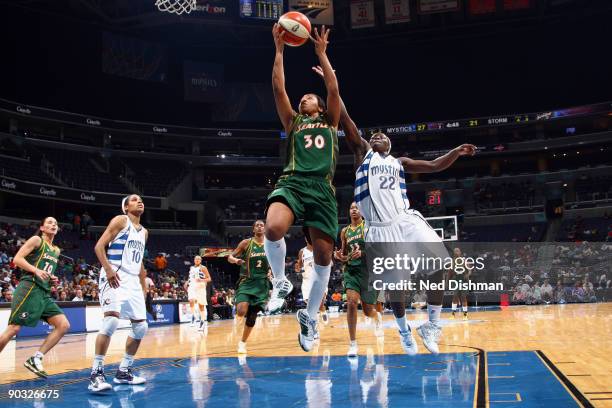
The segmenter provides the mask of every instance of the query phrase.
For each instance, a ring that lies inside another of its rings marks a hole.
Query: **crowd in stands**
[[[599,300],[598,291],[612,288],[612,277],[608,266],[612,264],[612,244],[601,243],[592,244],[580,243],[556,243],[548,265],[542,265],[541,245],[518,243],[480,251],[480,255],[486,258],[486,269],[473,274],[472,280],[483,282],[503,282],[513,304],[588,302]],[[98,278],[99,264],[90,264],[82,257],[61,257],[56,272],[59,282],[51,287],[51,296],[58,301],[99,301]],[[169,253],[153,252],[156,256],[148,257],[145,264],[147,271],[146,285],[154,299],[185,300],[187,295],[185,284],[191,259],[183,254],[179,258],[183,266],[175,270],[168,268]],[[16,270],[12,260],[19,247],[38,229],[34,224],[27,228],[6,224],[0,224],[0,282],[2,289],[0,301],[9,303],[12,299],[12,293],[19,282],[20,272]],[[226,316],[225,310],[234,306],[235,288],[225,280],[220,278],[220,271],[211,267],[213,282],[210,289],[209,306],[220,316]],[[346,301],[342,284],[342,265],[336,262],[332,269],[326,301],[328,305],[343,308]],[[286,273],[296,289],[287,297],[287,310],[295,310],[304,306],[301,290],[302,274],[294,270],[296,259],[288,256],[286,263]],[[292,237],[288,242],[289,253],[296,253],[304,244],[304,237]],[[72,247],[69,241],[58,239],[56,243],[63,249]],[[412,293],[410,303],[420,304],[419,293]]]
[[[500,184],[494,184],[477,181],[474,187],[473,196],[477,211],[480,211],[493,208],[522,207],[531,206],[535,204],[536,196],[536,191],[531,181],[515,182],[504,182]]]

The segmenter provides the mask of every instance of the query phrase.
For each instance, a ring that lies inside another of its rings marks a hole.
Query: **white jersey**
[[[370,149],[356,172],[355,191],[355,201],[367,225],[371,222],[386,222],[391,221],[403,214],[411,207],[407,195],[404,169],[399,160],[391,155],[385,155],[377,153]]]
[[[138,231],[126,215],[127,225],[115,237],[111,242],[107,251],[107,257],[110,264],[119,275],[121,280],[122,273],[134,276],[138,276],[141,271],[146,241],[146,231],[143,226]]]
[[[314,266],[314,256],[312,251],[307,248],[309,247],[304,247],[302,250],[302,263],[304,271],[302,277],[304,279],[309,279],[313,276]]]
[[[206,283],[201,281],[197,281],[197,279],[203,279],[205,278],[204,274],[201,270],[201,265],[200,267],[196,266],[191,266],[189,272],[189,287],[191,288],[195,288],[199,289],[204,288],[206,287]]]

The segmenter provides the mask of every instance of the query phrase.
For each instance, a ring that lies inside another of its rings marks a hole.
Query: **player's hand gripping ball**
[[[309,19],[302,13],[295,11],[290,11],[280,17],[278,23],[281,29],[282,38],[286,45],[295,47],[303,45],[310,37],[311,29],[311,25]]]

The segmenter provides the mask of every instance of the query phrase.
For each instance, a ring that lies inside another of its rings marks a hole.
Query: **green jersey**
[[[291,175],[296,174],[306,176],[312,176],[324,178],[331,182],[334,176],[339,151],[337,133],[337,129],[329,124],[325,115],[321,115],[315,118],[299,114],[295,118],[288,139],[288,147],[286,161],[283,175]]]
[[[57,247],[47,243],[43,238],[40,247],[25,257],[26,261],[38,269],[43,270],[51,275],[54,274],[57,267],[58,260],[60,253],[60,249]],[[34,282],[43,289],[48,292],[50,291],[50,284],[49,280],[43,280],[31,273],[23,271],[21,278],[21,280]]]
[[[356,227],[351,226],[353,225],[349,225],[345,228],[344,233],[348,250],[348,254],[349,258],[354,251],[358,249],[362,250],[362,257],[357,259],[350,260],[346,263],[350,266],[358,266],[362,265],[363,258],[365,254],[365,244],[364,227],[364,223],[362,222]]]
[[[241,265],[241,277],[253,279],[267,279],[269,267],[263,244],[258,244],[252,237],[243,256],[245,263]]]

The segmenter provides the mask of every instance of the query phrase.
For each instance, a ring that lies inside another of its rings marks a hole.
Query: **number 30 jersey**
[[[126,214],[127,223],[126,227],[119,232],[110,244],[107,251],[107,257],[110,264],[116,272],[125,273],[136,276],[140,274],[142,262],[144,254],[146,239],[146,231],[143,226],[138,231]]]
[[[355,191],[355,201],[367,223],[372,222],[388,222],[393,220],[410,208],[410,204],[407,195],[405,176],[403,168],[399,160],[390,155],[385,155],[369,150],[356,172]]]
[[[304,115],[298,114],[293,121],[292,128],[288,138],[287,153],[283,175],[292,175],[313,176],[323,178],[331,182],[334,176],[339,149],[338,146],[337,129],[328,123],[328,117],[324,114],[314,118]]]

